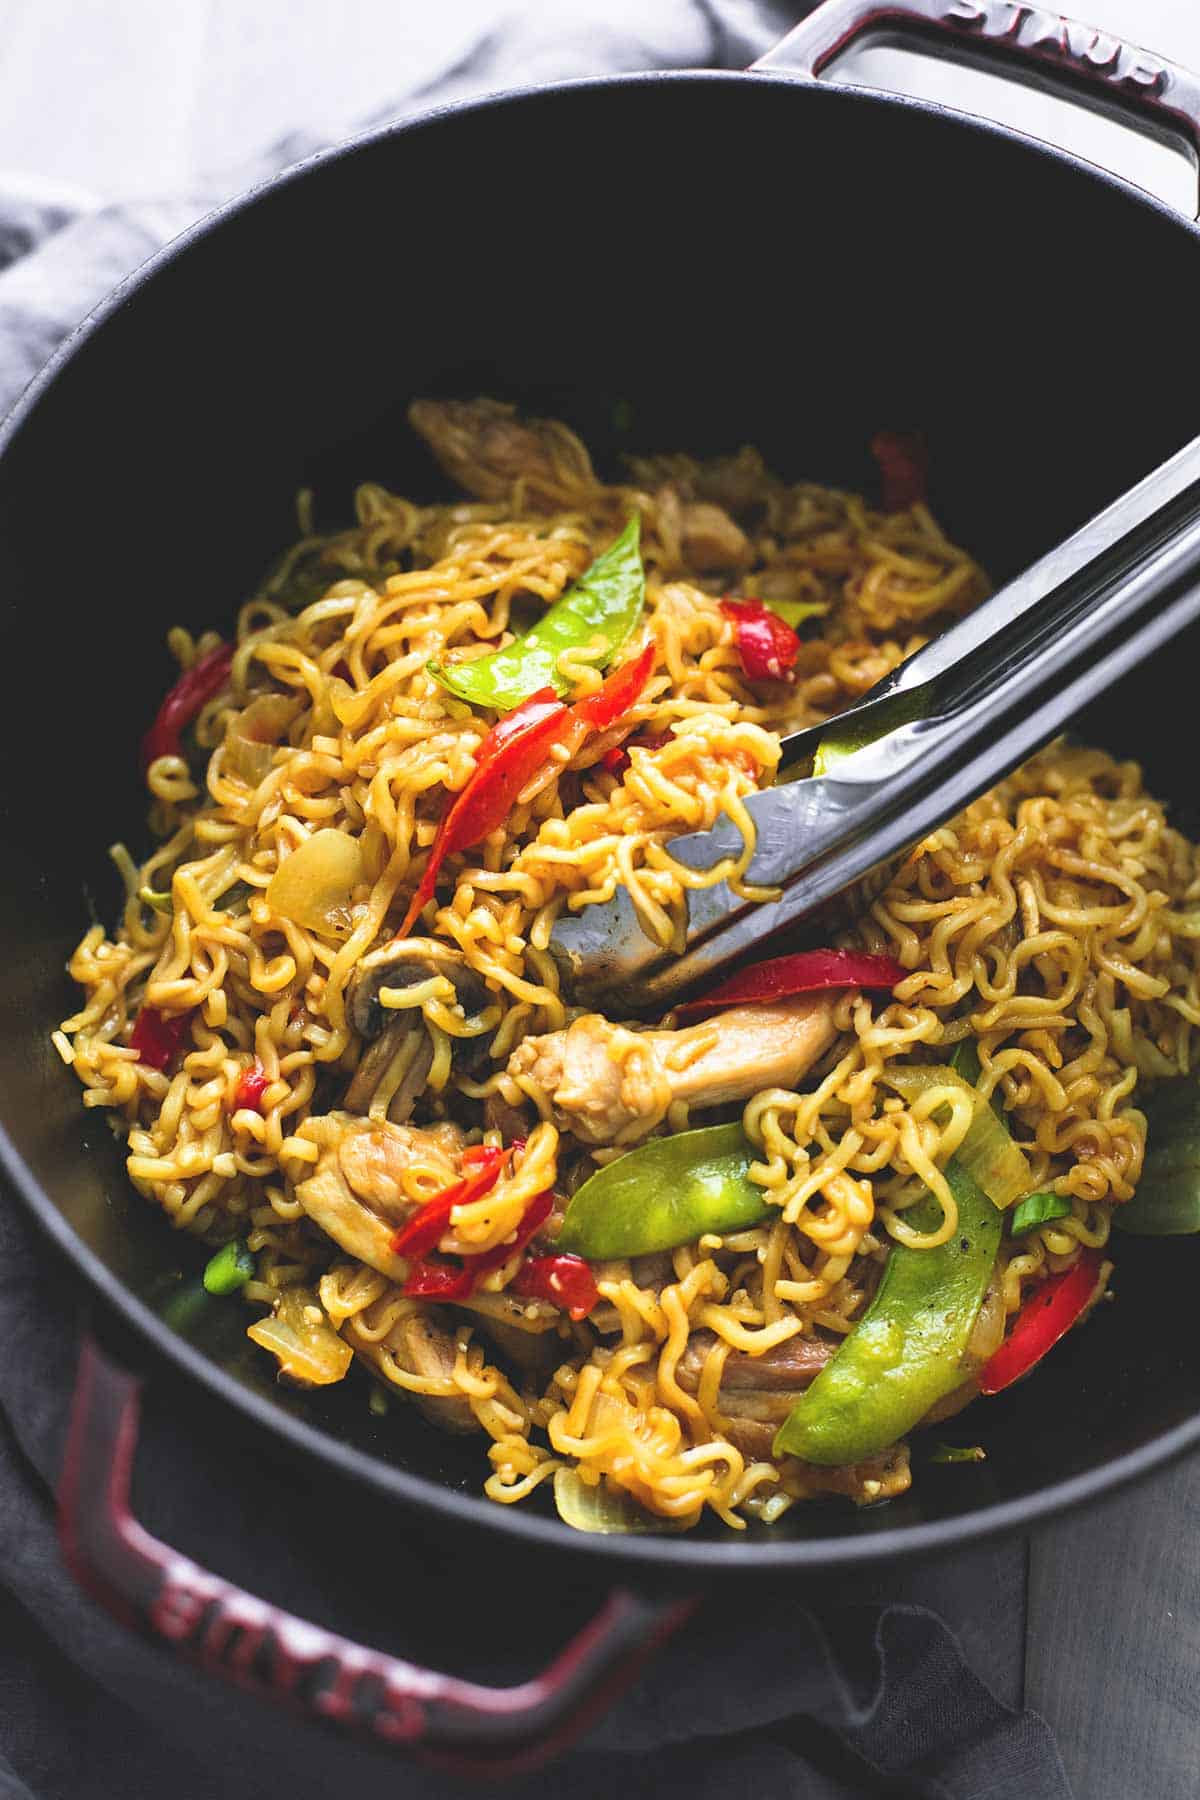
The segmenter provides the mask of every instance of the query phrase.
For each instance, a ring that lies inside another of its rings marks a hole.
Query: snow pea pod
[[[634,513],[618,538],[593,562],[583,576],[554,603],[539,622],[508,645],[473,660],[449,664],[431,660],[427,669],[445,689],[471,704],[507,712],[541,689],[552,685],[560,696],[567,695],[570,685],[559,672],[559,658],[567,650],[583,650],[599,635],[608,643],[599,667],[608,667],[632,633],[644,610],[645,576],[639,549],[640,520]]]
[[[775,1437],[774,1450],[822,1466],[852,1465],[892,1445],[919,1422],[932,1406],[964,1381],[965,1352],[996,1261],[1003,1216],[965,1169],[951,1159],[944,1172],[960,1211],[956,1232],[948,1241],[930,1250],[892,1244],[879,1287],[865,1314],[796,1405]],[[905,1216],[919,1230],[935,1230],[942,1211],[930,1198],[911,1209]]]
[[[778,1211],[766,1199],[764,1189],[749,1179],[749,1169],[757,1154],[739,1123],[698,1129],[649,1141],[596,1172],[579,1188],[568,1204],[556,1248],[594,1261],[646,1254],[678,1247],[708,1233],[727,1233],[755,1225]]]

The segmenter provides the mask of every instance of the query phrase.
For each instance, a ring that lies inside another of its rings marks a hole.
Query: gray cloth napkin
[[[690,1800],[721,1800],[735,1792],[826,1800],[876,1793],[958,1800],[1071,1800],[1062,1765],[1045,1722],[1019,1707],[1025,1560],[1021,1544],[979,1549],[918,1571],[849,1580],[820,1593],[778,1589],[714,1598],[568,1761],[511,1785],[516,1800],[610,1800],[686,1791]],[[52,1500],[73,1376],[80,1295],[11,1196],[0,1195],[0,1677],[0,1800],[226,1800],[314,1800],[348,1781],[419,1797],[466,1792],[447,1774],[345,1745],[225,1690],[120,1629],[74,1587],[57,1553]],[[327,1509],[293,1468],[252,1452],[202,1412],[150,1407],[137,1498],[156,1526],[203,1562],[341,1630],[354,1576]],[[322,147],[299,132],[248,169],[213,177],[187,194],[147,204],[97,206],[0,188],[0,412],[9,407],[67,334],[124,276],[213,205]],[[778,37],[801,9],[769,0],[581,0],[555,9],[501,9],[469,54],[396,103],[388,118],[496,88],[611,70],[673,66],[744,66]],[[418,1660],[458,1667],[466,1635],[482,1678],[513,1682],[531,1671],[603,1597],[603,1587],[581,1579],[561,1594],[513,1555],[497,1570],[495,1548],[435,1542],[398,1523],[381,1542],[378,1590],[368,1575],[368,1615],[385,1603],[412,1634],[397,1646]]]

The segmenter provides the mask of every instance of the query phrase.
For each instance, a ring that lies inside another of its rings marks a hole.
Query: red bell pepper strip
[[[642,732],[630,737],[624,745],[611,747],[601,759],[601,766],[615,775],[623,774],[631,765],[630,748],[637,747],[652,750],[658,750],[671,741],[672,734],[668,732],[660,733],[650,733]]]
[[[919,433],[881,430],[872,437],[869,448],[880,469],[884,510],[888,512],[902,511],[925,500],[927,491],[928,449]]]
[[[468,1297],[474,1283],[474,1275],[460,1264],[441,1257],[431,1257],[416,1260],[412,1263],[402,1289],[404,1296],[448,1302]]]
[[[546,1189],[529,1202],[514,1236],[504,1243],[469,1258],[467,1264],[476,1282],[485,1275],[503,1266],[526,1245],[552,1211],[554,1200],[553,1189]]]
[[[273,1079],[267,1075],[260,1061],[256,1057],[254,1062],[243,1072],[234,1091],[233,1111],[245,1109],[262,1114],[264,1110],[262,1102],[264,1092]]]
[[[396,938],[406,938],[433,893],[445,857],[476,844],[505,821],[520,791],[544,766],[552,750],[559,747],[572,755],[589,732],[605,730],[635,703],[653,667],[655,647],[652,641],[638,656],[611,673],[596,692],[571,707],[560,701],[551,687],[540,690],[496,723],[480,746],[474,772],[441,821],[420,882]]]
[[[770,959],[741,970],[704,997],[690,1000],[675,1009],[681,1014],[710,1011],[730,1005],[746,1003],[767,1003],[800,994],[852,987],[871,989],[893,989],[909,972],[888,955],[823,948]]]
[[[167,1014],[154,1007],[143,1006],[137,1016],[128,1042],[137,1053],[139,1063],[163,1072],[176,1056],[186,1036],[195,1008],[182,1013]]]
[[[180,754],[182,729],[197,717],[204,705],[218,693],[228,679],[235,648],[231,643],[221,643],[201,657],[181,675],[165,697],[151,726],[142,739],[140,761],[143,774],[156,757]]]
[[[447,856],[477,843],[504,821],[520,791],[543,765],[552,747],[560,741],[569,712],[550,686],[535,693],[491,729],[479,748],[475,770],[442,819],[429,854],[423,875],[396,938],[405,939],[426,904],[433,896],[441,867]]]
[[[1074,1265],[1040,1284],[1024,1305],[1003,1343],[984,1367],[978,1378],[979,1391],[987,1396],[1000,1392],[1031,1370],[1078,1320],[1095,1296],[1103,1271],[1103,1260],[1098,1250],[1084,1249]]]
[[[794,667],[799,655],[800,641],[795,631],[758,599],[739,600],[727,598],[720,602],[722,612],[734,622],[737,648],[743,672],[748,680],[795,681]]]
[[[442,1191],[418,1209],[394,1235],[391,1247],[396,1254],[417,1259],[434,1247],[448,1228],[452,1210],[482,1197],[494,1187],[511,1153],[508,1149],[479,1145],[465,1151],[462,1160],[464,1168],[470,1170],[460,1180]]]
[[[593,731],[604,731],[617,722],[636,703],[651,674],[656,656],[656,645],[651,639],[638,655],[612,671],[595,691],[577,702],[570,710],[576,719]]]
[[[467,1298],[485,1275],[502,1266],[522,1250],[552,1210],[554,1199],[553,1190],[545,1190],[529,1202],[515,1236],[505,1243],[459,1262],[440,1257],[420,1257],[413,1262],[402,1291],[407,1295],[452,1301]]]
[[[572,1319],[581,1320],[599,1303],[600,1295],[590,1267],[582,1258],[567,1254],[558,1254],[530,1260],[523,1265],[512,1284],[512,1291],[522,1297],[543,1299],[560,1309],[568,1312]]]

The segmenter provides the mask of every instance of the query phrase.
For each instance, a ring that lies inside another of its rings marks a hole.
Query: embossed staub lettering
[[[1169,81],[1166,66],[1112,37],[1037,6],[1020,3],[1016,0],[940,0],[933,11],[936,21],[989,41],[1006,42],[1055,60],[1087,77],[1100,77],[1118,87],[1126,88],[1151,99],[1162,95]]]
[[[235,1590],[182,1558],[173,1561],[149,1610],[149,1624],[160,1634],[190,1651],[198,1661],[259,1692],[281,1699],[302,1700],[315,1712],[345,1727],[367,1731],[388,1742],[409,1742],[421,1735],[425,1715],[419,1700],[408,1690],[412,1670],[376,1657]]]

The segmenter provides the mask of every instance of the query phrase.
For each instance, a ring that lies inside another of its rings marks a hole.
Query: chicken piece
[[[629,456],[628,461],[634,480],[640,485],[652,489],[665,482],[671,484],[684,499],[710,501],[733,515],[745,514],[760,510],[772,493],[780,490],[781,484],[768,473],[758,451],[747,446],[733,454],[700,461],[683,454],[663,454],[652,456]]]
[[[788,1485],[798,1487],[802,1498],[809,1499],[830,1495],[846,1497],[859,1506],[872,1505],[905,1493],[912,1487],[908,1445],[901,1443],[855,1465],[822,1467],[787,1458],[785,1462],[792,1480]],[[736,1445],[745,1456],[769,1456],[769,1450],[752,1450],[748,1441]],[[774,1427],[755,1425],[744,1428],[756,1434],[773,1432]]]
[[[700,1024],[675,1031],[634,1031],[595,1014],[583,1015],[562,1031],[524,1040],[509,1057],[508,1076],[541,1092],[551,1103],[555,1123],[585,1144],[605,1145],[638,1141],[657,1125],[675,1100],[700,1109],[742,1099],[766,1087],[792,1088],[835,1038],[832,1002],[827,994],[732,1008]]]
[[[540,1389],[548,1382],[556,1365],[562,1359],[563,1347],[553,1327],[554,1319],[546,1323],[539,1321],[532,1330],[525,1323],[515,1324],[493,1312],[478,1314],[479,1328],[494,1346],[510,1369],[520,1378]]]
[[[675,1280],[674,1258],[670,1251],[637,1254],[629,1259],[629,1278],[641,1289],[649,1289],[659,1295],[664,1288]]]
[[[530,1118],[526,1113],[511,1104],[498,1093],[488,1094],[483,1102],[485,1130],[498,1131],[504,1144],[510,1144],[515,1139],[529,1136],[531,1128]]]
[[[386,1378],[389,1356],[404,1373],[428,1380],[441,1381],[452,1377],[457,1355],[455,1336],[439,1319],[436,1308],[415,1303],[401,1314],[381,1341],[368,1337],[357,1317],[348,1318],[342,1332],[357,1354]],[[460,1394],[446,1395],[417,1393],[402,1389],[432,1423],[447,1431],[458,1434],[475,1431],[479,1428],[468,1399]]]
[[[296,1197],[310,1218],[344,1251],[393,1280],[404,1281],[408,1263],[390,1248],[395,1232],[426,1198],[457,1181],[462,1135],[456,1126],[444,1125],[425,1130],[361,1119],[344,1112],[308,1118],[297,1133],[317,1145],[321,1154],[311,1174],[295,1186]]]
[[[409,423],[428,445],[441,468],[458,485],[484,501],[507,500],[517,479],[524,480],[527,500],[559,505],[595,490],[596,484],[589,458],[580,441],[560,423],[541,420],[521,421],[513,406],[482,397],[474,401],[417,399],[409,407]]]
[[[747,567],[753,558],[752,546],[745,534],[725,510],[717,505],[699,501],[683,505],[681,521],[681,539],[684,559],[691,568],[700,573],[733,571]]]
[[[835,1352],[837,1345],[825,1338],[796,1335],[759,1356],[732,1350],[725,1358],[718,1398],[719,1410],[729,1419],[764,1422],[774,1431],[786,1419],[800,1393],[809,1386]],[[706,1359],[717,1341],[713,1331],[703,1330],[693,1333],[675,1371],[678,1384],[686,1393],[697,1394]]]

